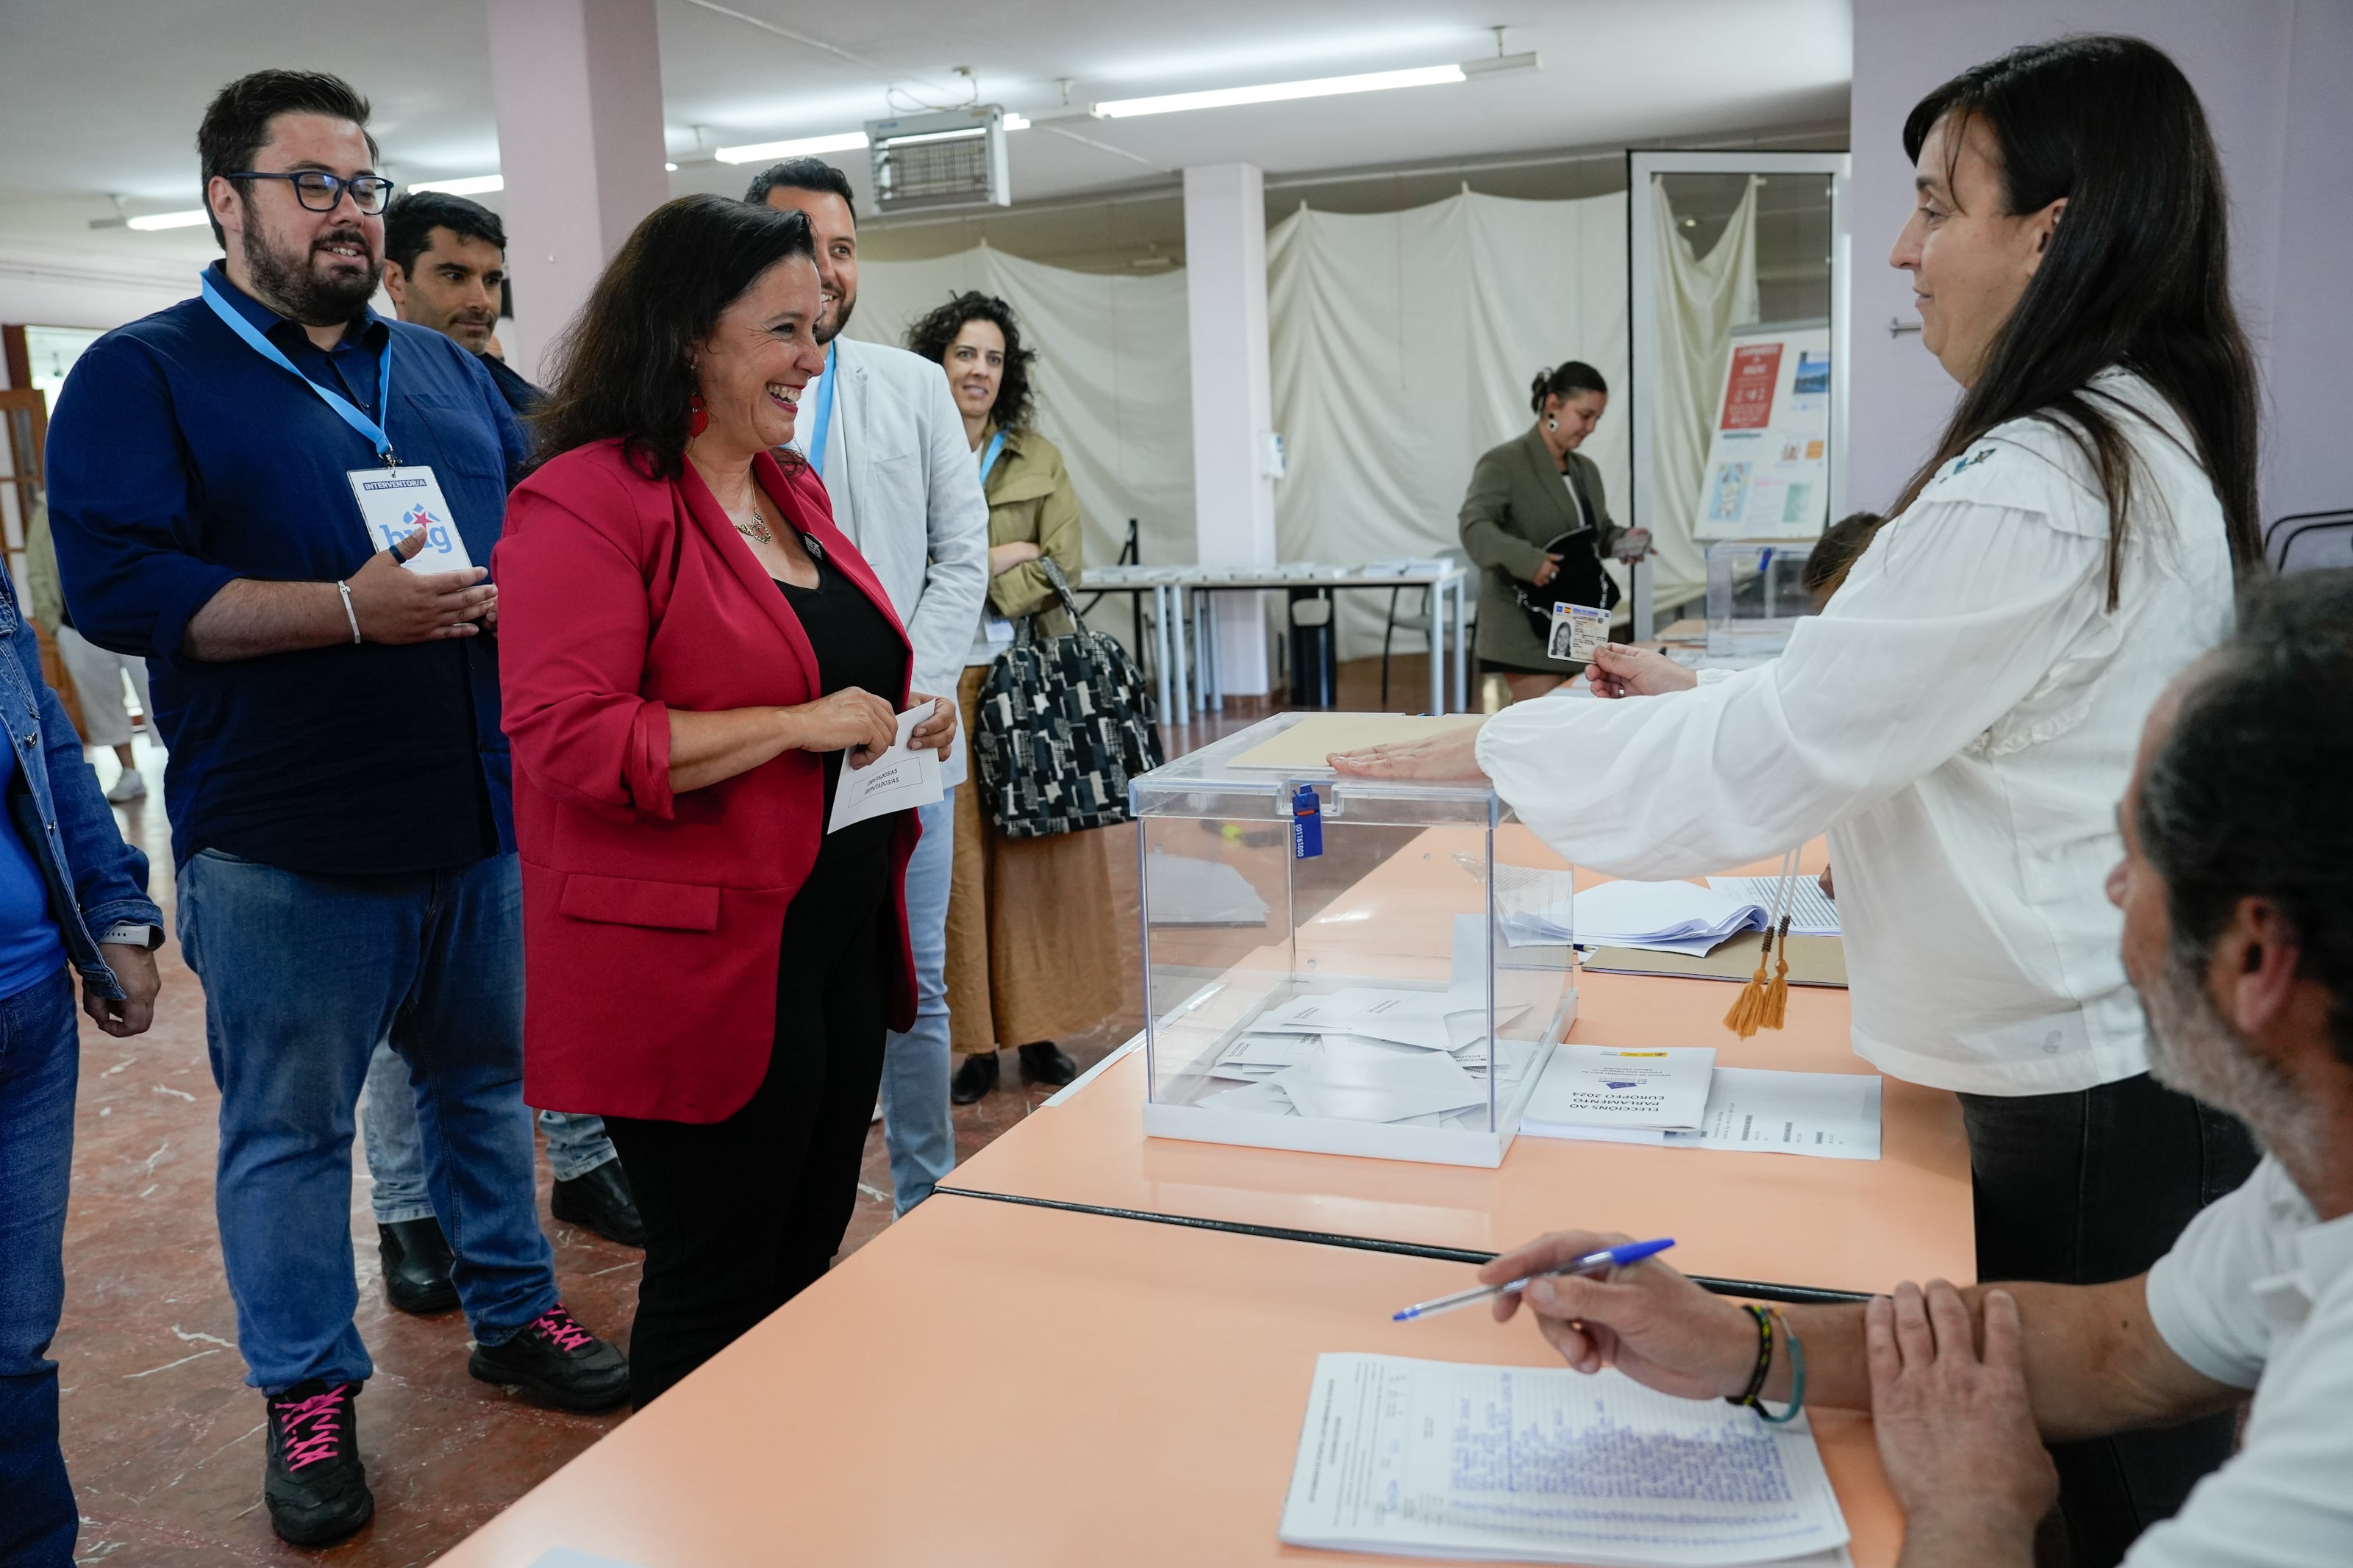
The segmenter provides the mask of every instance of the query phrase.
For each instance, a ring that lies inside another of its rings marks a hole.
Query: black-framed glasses
[[[344,178],[322,171],[308,170],[287,173],[245,172],[224,176],[231,180],[284,180],[291,183],[301,206],[314,212],[332,212],[347,191],[356,209],[364,216],[376,216],[385,212],[396,185],[392,180],[373,174]]]

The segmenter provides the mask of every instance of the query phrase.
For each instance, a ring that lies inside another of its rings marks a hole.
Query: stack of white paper
[[[1704,1110],[1695,1130],[1600,1128],[1524,1118],[1519,1131],[1537,1136],[1745,1152],[1779,1152],[1835,1159],[1874,1160],[1881,1158],[1882,1079],[1878,1075],[1794,1072],[1719,1068],[1712,1073]]]
[[[1257,1114],[1441,1125],[1459,1115],[1486,1116],[1490,1100],[1490,1061],[1484,1002],[1461,993],[1359,986],[1292,997],[1261,1014],[1207,1067],[1208,1077],[1239,1085],[1205,1095],[1195,1103],[1204,1109]],[[1523,1081],[1543,1047],[1540,1041],[1504,1039],[1493,1047],[1492,1074],[1498,1089],[1507,1091]],[[1497,1022],[1507,1023],[1527,1011],[1524,1005],[1498,1008]]]
[[[1767,922],[1765,904],[1698,884],[1677,880],[1652,882],[1617,880],[1587,889],[1577,895],[1575,911],[1576,940],[1580,946],[1629,947],[1703,956],[1738,931],[1762,929]]]
[[[1588,1376],[1564,1370],[1483,1366],[1359,1354],[1319,1355],[1279,1538],[1288,1545],[1402,1555],[1685,1568],[1767,1562],[1843,1563],[1849,1532],[1804,1417],[1786,1426],[1767,1426],[1750,1411],[1715,1400],[1681,1400],[1643,1388],[1613,1370]]]
[[[1837,908],[1831,898],[1822,892],[1816,878],[1803,874],[1792,879],[1789,931],[1794,935],[1835,937],[1841,934]],[[1712,877],[1707,879],[1711,888],[1768,908],[1777,897],[1778,877]]]
[[[1556,1048],[1525,1108],[1522,1131],[1571,1137],[1583,1129],[1699,1130],[1705,1111],[1716,1053],[1712,1047],[1610,1047],[1564,1044]]]

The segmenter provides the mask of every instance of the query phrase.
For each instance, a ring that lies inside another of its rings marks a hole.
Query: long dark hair
[[[1546,396],[1556,396],[1566,401],[1580,392],[1608,393],[1607,384],[1599,371],[1588,363],[1573,360],[1538,372],[1531,385],[1531,409],[1541,416]]]
[[[995,324],[1005,339],[1005,357],[999,389],[990,412],[1000,430],[1028,429],[1033,411],[1029,372],[1035,352],[1025,349],[1010,306],[1002,298],[965,290],[925,314],[909,327],[905,339],[907,349],[940,364],[965,322],[979,319]]]
[[[2182,418],[2220,500],[2234,565],[2242,580],[2262,562],[2256,493],[2258,394],[2253,359],[2228,288],[2227,201],[2219,157],[2196,93],[2169,56],[2138,37],[2088,35],[2021,48],[1966,71],[1927,94],[1908,115],[1903,142],[1915,163],[1932,127],[1944,119],[1956,153],[1968,122],[1982,121],[1997,146],[2008,214],[2031,214],[2063,197],[2069,203],[2039,268],[1991,346],[1978,379],[1964,392],[1932,458],[1912,477],[1894,511],[1907,507],[1936,471],[1998,425],[2021,417],[2039,417],[2066,434],[2094,468],[2109,509],[2107,606],[2116,606],[2135,464],[2114,410],[2122,404],[2089,386],[2095,374],[2118,365],[2147,380]]]
[[[715,195],[692,195],[668,201],[643,219],[607,266],[585,308],[554,345],[550,395],[531,421],[537,440],[533,465],[595,441],[620,437],[630,458],[649,475],[674,479],[681,471],[690,431],[690,399],[698,390],[691,357],[725,310],[768,268],[795,256],[815,259],[812,233],[805,215],[751,205]]]

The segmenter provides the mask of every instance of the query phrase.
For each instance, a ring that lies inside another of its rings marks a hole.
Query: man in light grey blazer
[[[960,415],[939,366],[902,349],[839,336],[857,303],[856,224],[851,187],[838,168],[805,156],[773,164],[753,182],[745,200],[807,215],[814,230],[824,303],[815,336],[828,348],[825,374],[804,391],[795,444],[824,479],[838,524],[869,562],[906,627],[913,648],[913,688],[918,694],[955,696],[987,588],[987,508]],[[882,1111],[899,1215],[926,1196],[955,1163],[949,1097],[950,1037],[944,981],[945,926],[953,863],[953,788],[965,777],[966,741],[958,733],[943,772],[947,795],[920,812],[923,835],[907,868],[906,895],[919,1008],[912,1029],[889,1036],[881,1087]]]

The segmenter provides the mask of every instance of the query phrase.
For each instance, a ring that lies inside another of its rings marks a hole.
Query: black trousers
[[[2127,1279],[2145,1270],[2165,1254],[2197,1211],[2242,1184],[2258,1162],[2253,1142],[2236,1119],[2157,1084],[2144,1074],[2081,1092],[2013,1098],[1960,1095],[1971,1154],[1978,1278],[2089,1285]],[[2070,1558],[2076,1568],[2110,1568],[2144,1528],[2176,1512],[2197,1480],[2230,1457],[2236,1416],[2228,1413],[2175,1427],[2051,1447],[2061,1481],[2060,1506]]]
[[[646,1257],[630,1348],[632,1404],[640,1409],[827,1272],[853,1214],[860,1164],[883,1065],[886,1006],[878,921],[887,867],[879,861],[837,871],[821,861],[788,911],[780,958],[775,1043],[767,1074],[749,1103],[722,1122],[702,1125],[607,1116],[606,1124],[630,1181],[647,1232]]]

